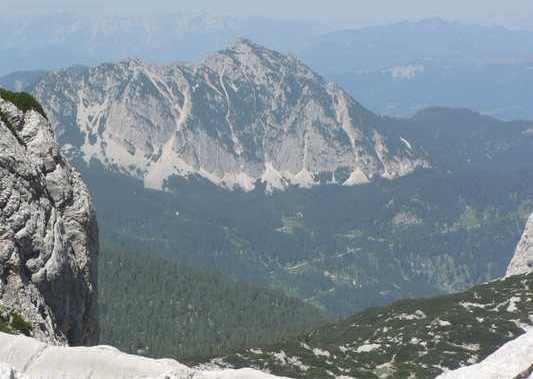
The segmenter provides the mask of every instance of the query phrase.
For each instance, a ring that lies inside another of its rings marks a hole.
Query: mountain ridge
[[[384,307],[368,309],[349,318],[269,346],[259,346],[225,357],[214,359],[198,367],[253,367],[280,375],[285,375],[295,378],[408,378],[412,377],[423,378],[435,377],[444,372],[480,362],[505,344],[527,334],[533,324],[531,317],[531,287],[533,283],[533,273],[493,281],[456,294],[424,299],[403,300]],[[530,362],[521,362],[522,369],[529,368]],[[531,339],[531,333],[525,340]]]
[[[285,188],[289,185],[311,186],[317,184],[319,174],[327,174],[329,181],[349,185],[366,183],[380,177],[391,179],[405,175],[421,167],[428,167],[430,163],[414,143],[388,135],[379,128],[379,117],[366,110],[335,84],[326,81],[297,59],[260,46],[246,39],[240,39],[230,48],[210,55],[200,64],[148,65],[137,59],[85,69],[65,70],[50,74],[36,84],[33,92],[44,105],[57,127],[60,141],[77,149],[85,160],[97,159],[107,166],[117,166],[124,172],[143,178],[147,187],[163,189],[168,178],[174,175],[183,176],[198,175],[225,187],[252,190],[258,182],[265,182],[269,190]]]

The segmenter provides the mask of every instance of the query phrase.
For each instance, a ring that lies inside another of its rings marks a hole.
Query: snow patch
[[[366,344],[358,347],[356,351],[358,353],[366,353],[371,352],[377,350],[382,346],[378,344]]]
[[[403,320],[410,320],[408,321],[415,320],[419,320],[424,319],[427,317],[423,311],[419,310],[418,310],[413,314],[407,314],[403,313],[396,316],[396,319]]]
[[[517,305],[521,300],[521,298],[519,297],[514,296],[509,300],[509,304],[507,308],[507,312],[513,313],[517,311],[518,310]]]
[[[318,349],[320,348],[315,348],[312,350],[314,355],[317,357],[324,357],[328,358],[331,357],[331,353],[329,351]]]
[[[450,322],[445,320],[437,319],[436,322],[438,325],[444,327],[451,326],[451,323]]]

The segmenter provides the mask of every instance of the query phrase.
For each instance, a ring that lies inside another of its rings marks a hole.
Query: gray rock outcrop
[[[449,371],[437,377],[437,379],[506,379],[531,378],[529,373],[533,360],[533,331],[528,330],[525,334],[505,344],[496,351],[479,363]]]
[[[533,271],[533,213],[527,223],[524,231],[515,253],[507,269],[506,275],[507,277],[517,275],[525,274]]]
[[[59,140],[69,154],[78,155],[88,162],[93,158],[108,167],[144,180],[146,187],[162,189],[172,176],[198,175],[218,185],[252,190],[258,182],[266,183],[268,189],[283,189],[290,185],[307,187],[323,182],[350,185],[368,182],[380,178],[394,179],[429,165],[423,151],[413,143],[382,126],[382,118],[366,110],[338,86],[325,80],[295,58],[272,51],[242,39],[230,48],[212,55],[200,64],[149,65],[137,60],[86,68],[79,67],[51,73],[37,83],[33,92],[46,109],[56,127]]]
[[[64,347],[48,345],[31,338],[0,333],[0,379],[58,379],[135,379],[139,378],[170,379],[270,379],[281,378],[251,369],[228,370],[202,370],[192,369],[173,360],[167,359],[157,360],[123,353],[114,348],[105,346],[91,347]]]
[[[11,102],[0,99],[0,307],[7,311],[15,311],[32,324],[32,334],[41,340],[57,344],[90,345],[96,343],[98,338],[96,292],[96,262],[98,251],[97,225],[90,195],[80,176],[61,155],[50,124],[44,115],[34,109],[21,110]]]

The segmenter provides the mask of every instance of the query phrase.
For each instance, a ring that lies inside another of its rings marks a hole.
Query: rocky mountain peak
[[[262,49],[262,46],[259,45],[255,43],[251,40],[246,38],[238,38],[233,44],[231,48],[232,49],[238,51],[242,51],[247,52]]]
[[[278,59],[283,58],[283,55],[258,44],[249,39],[245,38],[238,38],[233,44],[226,49],[211,55],[223,54],[221,55],[229,55],[246,59],[248,57],[254,56],[261,58],[273,57],[274,56]]]
[[[61,143],[85,160],[96,159],[105,165],[143,180],[148,188],[165,189],[174,176],[200,176],[218,185],[251,190],[260,182],[264,182],[269,190],[286,188],[292,185],[307,187],[324,183],[351,185],[368,182],[380,177],[393,179],[428,165],[425,155],[412,143],[389,133],[381,127],[379,117],[366,110],[337,86],[327,82],[298,60],[244,40],[239,40],[232,47],[209,56],[200,64],[147,65],[132,61],[127,64],[108,64],[86,69],[82,75],[72,73],[68,70],[49,75],[37,83],[34,91],[56,125]]]
[[[0,312],[16,312],[31,324],[31,334],[42,340],[55,343],[92,344],[98,340],[96,313],[96,260],[98,252],[97,228],[90,195],[80,176],[60,154],[60,150],[54,139],[52,128],[39,104],[28,95],[11,93],[0,89]]]
[[[259,45],[247,39],[239,39],[230,47],[207,57],[205,61],[201,65],[221,74],[223,71],[225,75],[231,76],[234,71],[246,77],[242,79],[254,82],[259,81],[258,85],[275,85],[280,86],[284,83],[283,80],[313,80],[322,85],[326,85],[325,80],[296,58],[289,55],[284,55],[278,52]]]

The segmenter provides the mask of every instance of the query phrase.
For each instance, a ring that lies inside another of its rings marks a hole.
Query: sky
[[[527,0],[261,0],[95,0],[1,0],[2,3],[8,2],[2,9],[19,12],[34,11],[80,10],[85,12],[120,11],[148,12],[153,13],[172,11],[205,11],[213,15],[228,16],[261,16],[277,18],[314,20],[327,23],[338,22],[349,24],[377,24],[396,21],[438,17],[453,21],[472,22],[488,24],[517,25],[527,26],[533,22],[533,0]]]

